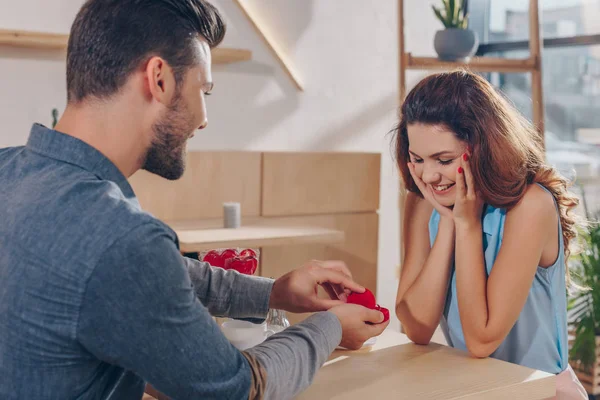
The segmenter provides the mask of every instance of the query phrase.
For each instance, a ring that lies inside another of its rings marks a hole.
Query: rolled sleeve
[[[271,279],[245,275],[233,270],[227,270],[210,266],[207,262],[202,262],[186,257],[185,261],[196,295],[213,316],[226,317],[261,321],[266,318],[269,308],[269,301],[274,281]]]

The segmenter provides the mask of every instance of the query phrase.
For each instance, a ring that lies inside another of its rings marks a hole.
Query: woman
[[[533,127],[483,78],[465,70],[428,76],[410,92],[401,108],[401,119],[395,133],[396,154],[400,171],[408,193],[405,204],[403,233],[405,252],[396,304],[396,313],[410,339],[419,344],[428,344],[439,323],[450,346],[469,351],[475,357],[490,357],[557,374],[557,398],[573,399],[588,398],[568,364],[566,297],[569,247],[576,235],[576,219],[571,213],[579,201],[567,191],[567,181],[545,162],[541,139]]]

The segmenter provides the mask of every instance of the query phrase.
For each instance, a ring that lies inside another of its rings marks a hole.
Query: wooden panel
[[[208,218],[222,218],[223,212],[223,202],[241,202],[242,216],[258,216],[260,212],[260,188],[261,154],[250,152],[188,152],[186,172],[182,178],[176,181],[169,181],[141,170],[129,179],[138,197],[143,208],[162,220],[172,221]]]
[[[260,223],[271,224],[301,224],[309,226],[320,226],[332,229],[337,229],[345,232],[345,241],[339,244],[327,245],[301,245],[274,247],[263,247],[261,255],[261,276],[277,278],[312,259],[329,260],[343,260],[351,270],[354,280],[376,293],[377,277],[378,231],[378,213],[361,213],[285,218],[277,218],[270,221],[267,217]],[[290,322],[295,323],[305,319],[309,314],[294,314],[288,313]]]
[[[376,211],[379,207],[380,177],[380,154],[362,153],[265,153],[263,161],[263,201],[262,216],[282,216]]]

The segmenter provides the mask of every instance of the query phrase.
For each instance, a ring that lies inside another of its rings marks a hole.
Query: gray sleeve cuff
[[[329,355],[340,344],[342,337],[342,329],[341,324],[336,315],[328,311],[326,312],[320,312],[312,315],[302,322],[302,324],[309,324],[323,332],[326,344],[326,351]]]
[[[237,273],[234,284],[236,292],[232,297],[231,302],[230,316],[234,318],[245,318],[254,323],[253,319],[258,319],[260,323],[266,318],[269,308],[270,297],[274,281],[273,279],[254,276],[250,276]]]

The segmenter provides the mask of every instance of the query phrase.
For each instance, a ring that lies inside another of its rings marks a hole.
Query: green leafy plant
[[[571,361],[579,362],[585,371],[590,372],[596,360],[596,336],[600,336],[600,224],[596,223],[590,229],[588,233],[584,234],[585,246],[583,251],[575,260],[574,265],[575,269],[574,282],[587,290],[579,290],[570,298],[568,307],[571,322],[575,329],[575,338],[570,351],[570,357]]]
[[[464,6],[465,0],[442,0],[444,8],[443,10],[432,5],[432,8],[436,16],[443,24],[447,28],[467,29],[468,14],[465,11]]]
[[[54,129],[58,121],[59,114],[58,109],[54,108],[52,110],[52,128]]]

